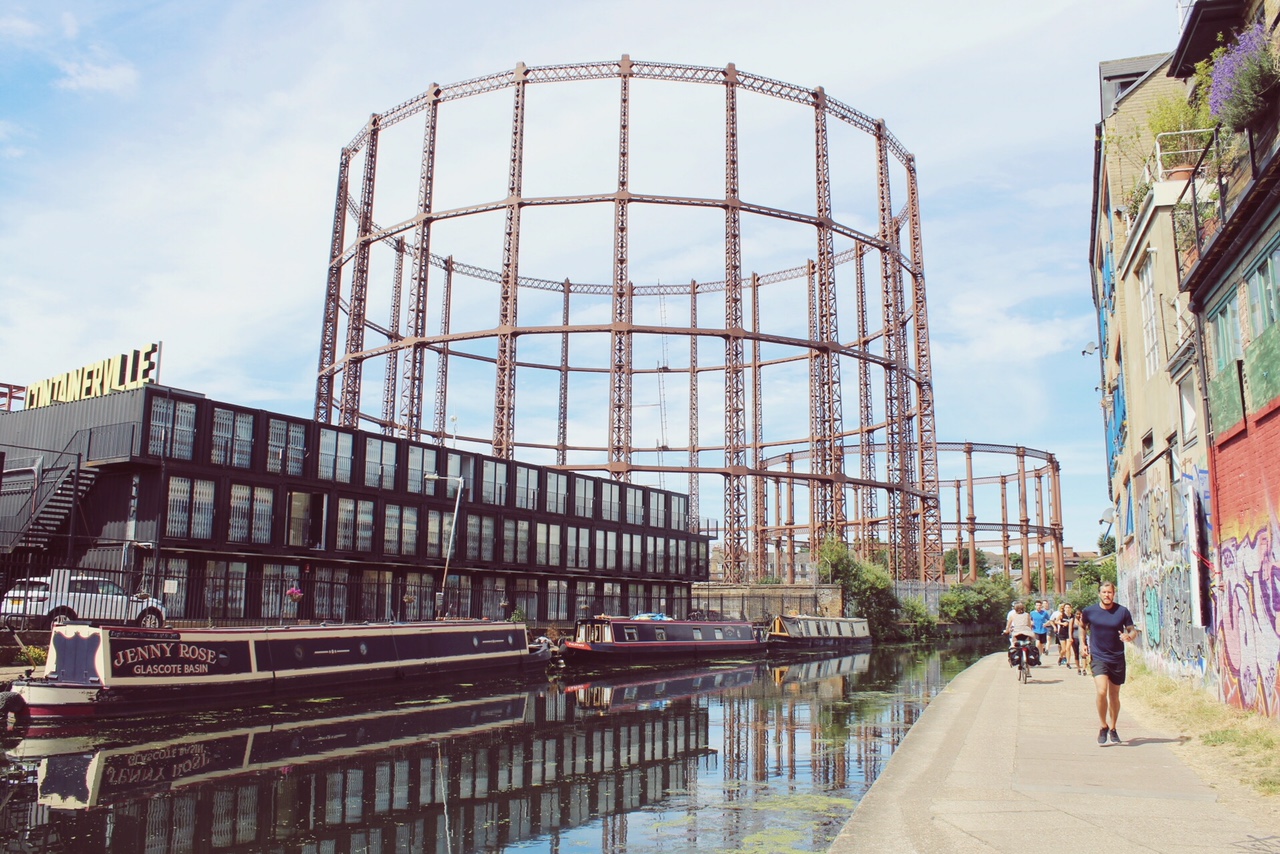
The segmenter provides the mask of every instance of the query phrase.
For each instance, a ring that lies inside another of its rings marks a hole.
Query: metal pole
[[[427,473],[422,476],[424,480],[436,481],[441,480],[451,481],[456,480],[458,484],[457,491],[455,495],[455,505],[447,542],[442,577],[439,592],[443,598],[447,584],[450,560],[454,545],[456,528],[457,528],[461,497],[465,488],[465,480],[460,476],[443,476],[431,473]],[[444,603],[442,598],[442,607],[437,609],[436,620],[440,619]]]

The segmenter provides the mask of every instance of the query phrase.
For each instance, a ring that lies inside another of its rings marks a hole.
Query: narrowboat
[[[679,620],[656,614],[644,614],[632,618],[602,615],[576,621],[573,637],[562,644],[561,653],[566,662],[625,662],[660,659],[712,658],[726,656],[750,655],[765,652],[766,646],[763,636],[747,621]]]
[[[870,646],[871,640],[867,619],[835,617],[792,615],[774,617],[768,630],[768,642],[771,648],[786,649],[832,647],[847,647]]]
[[[14,680],[10,692],[0,695],[4,710],[21,719],[121,717],[208,704],[293,694],[322,688],[544,666],[552,658],[550,646],[528,644],[524,624],[468,620],[412,623],[354,624],[236,628],[156,629],[91,625],[87,622],[69,622],[53,627],[44,673]]]

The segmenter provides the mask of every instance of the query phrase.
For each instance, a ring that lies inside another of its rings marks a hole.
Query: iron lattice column
[[[395,238],[392,242],[394,249],[393,285],[388,332],[388,339],[395,341],[400,341],[400,316],[403,281],[405,243],[402,238]],[[396,392],[398,380],[398,361],[392,354],[386,360],[383,390],[382,429],[384,435],[396,435]]]
[[[493,456],[504,459],[511,459],[514,445],[516,360],[519,251],[521,208],[527,67],[521,62],[514,71],[514,97],[502,272],[500,288],[498,350],[496,364],[495,405],[493,443]]]
[[[913,155],[904,159],[907,171],[908,217],[911,251],[914,341],[917,382],[917,421],[919,426],[918,457],[921,502],[920,547],[921,575],[927,581],[942,581],[944,573],[942,558],[943,549],[936,431],[927,302],[924,269],[917,174]]]
[[[874,481],[876,476],[875,456],[872,450],[875,443],[874,417],[871,389],[871,364],[866,358],[858,359],[859,451],[859,474],[865,481]],[[870,342],[868,324],[865,265],[866,247],[860,244],[855,252],[856,301],[858,348],[865,352]],[[861,503],[859,507],[861,515],[861,555],[868,560],[879,537],[879,526],[876,520],[878,506],[876,490],[861,485]]]
[[[824,89],[818,88],[813,94],[815,114],[815,177],[817,220],[817,258],[814,302],[819,346],[816,357],[817,406],[814,445],[818,452],[815,469],[820,478],[815,484],[815,511],[819,528],[829,536],[842,537],[843,516],[842,455],[840,446],[843,431],[842,404],[840,385],[839,358],[832,348],[839,345],[835,287],[835,271],[832,206],[826,99]]]
[[[629,57],[623,56],[620,70],[619,147],[618,151],[617,192],[614,204],[614,239],[610,378],[611,391],[609,469],[615,479],[628,480],[630,475],[633,371],[632,366],[632,298],[629,279],[628,244],[629,162],[629,97],[631,69]]]
[[[566,278],[563,284],[564,288],[562,307],[562,327],[566,330],[560,334],[561,342],[558,393],[556,462],[560,467],[567,464],[567,433],[569,397],[568,393],[570,369],[569,358],[569,336],[571,281]]]
[[[340,152],[339,173],[325,295],[314,416],[317,422],[330,423],[334,398],[334,377],[333,372],[337,358],[337,333],[340,308],[341,288],[351,153],[347,147]]]
[[[883,122],[877,122],[876,135],[880,237],[882,242],[881,255],[881,272],[884,354],[887,361],[885,368],[885,422],[886,478],[893,486],[888,495],[888,544],[890,568],[896,578],[904,577],[904,567],[911,564],[904,522],[909,510],[903,490],[910,485],[907,476],[907,458],[910,451],[903,422],[906,417],[909,401],[904,400],[901,376],[905,368],[901,295],[895,285],[899,282],[896,231],[890,196],[889,154]]]
[[[372,214],[376,179],[378,142],[381,118],[376,114],[371,117],[368,127],[359,211],[359,227],[348,309],[346,353],[353,354],[363,351],[370,256],[373,226]],[[342,371],[342,392],[339,407],[339,423],[348,427],[358,427],[360,416],[360,403],[363,362],[359,358],[347,361]]]
[[[696,533],[700,528],[700,483],[698,471],[700,466],[699,437],[700,414],[699,409],[698,350],[698,285],[695,279],[690,281],[690,329],[694,334],[690,334],[689,373],[689,398],[688,402],[689,416],[688,438],[689,456],[689,513],[688,528]]]
[[[407,322],[407,334],[415,343],[404,355],[404,382],[401,405],[405,436],[418,441],[423,434],[422,412],[425,378],[425,351],[421,343],[427,332],[428,273],[430,264],[431,224],[430,216],[433,205],[434,180],[440,87],[434,83],[429,91],[425,114],[417,205],[418,223],[415,236],[415,249],[411,271],[411,286]],[[442,439],[443,431],[442,415],[437,415],[436,436]],[[437,395],[443,386],[437,383]]]
[[[450,255],[444,262],[444,282],[442,287],[440,321],[440,334],[443,340],[440,345],[437,364],[434,404],[433,430],[437,440],[443,443],[446,434],[445,429],[450,352],[450,346],[447,339],[451,332],[451,316],[454,258]]]
[[[737,103],[736,95],[737,71],[730,63],[725,72],[725,281],[725,518],[723,575],[726,582],[739,584],[744,580],[745,542],[748,514],[746,490],[746,444],[742,292]]]
[[[767,545],[768,522],[767,505],[767,480],[765,476],[763,426],[760,325],[760,278],[753,274],[751,278],[752,310],[752,369],[751,373],[752,389],[751,401],[752,419],[752,466],[755,473],[751,478],[753,507],[753,535],[752,550],[753,580],[759,580],[768,574]]]

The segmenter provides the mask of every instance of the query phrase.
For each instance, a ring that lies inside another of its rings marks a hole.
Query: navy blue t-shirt
[[[1113,608],[1109,611],[1097,603],[1089,606],[1082,611],[1084,621],[1089,631],[1088,643],[1090,654],[1100,661],[1114,663],[1124,660],[1124,644],[1120,637],[1120,632],[1134,624],[1132,615],[1125,606],[1113,603]]]

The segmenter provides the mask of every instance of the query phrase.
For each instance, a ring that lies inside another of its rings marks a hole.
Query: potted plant
[[[1280,78],[1280,67],[1266,27],[1260,22],[1238,35],[1233,44],[1216,48],[1207,64],[1196,67],[1198,75],[1210,74],[1208,103],[1212,116],[1221,122],[1224,128],[1233,133],[1252,128],[1267,111]]]
[[[1147,113],[1147,125],[1155,142],[1160,172],[1165,179],[1188,180],[1206,148],[1212,143],[1213,133],[1211,127],[1213,123],[1206,101],[1194,92],[1190,98],[1171,93],[1155,102]]]
[[[301,601],[304,596],[303,591],[296,586],[292,587],[285,591],[285,596],[292,602],[296,604]]]

